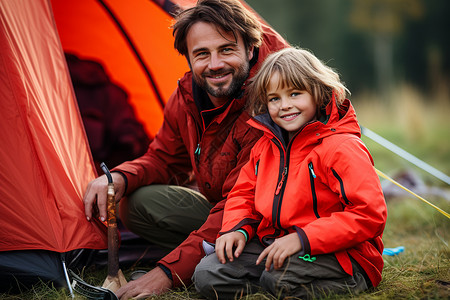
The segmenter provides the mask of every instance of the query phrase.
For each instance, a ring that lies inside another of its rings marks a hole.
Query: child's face
[[[299,90],[291,86],[281,87],[279,73],[275,72],[271,77],[267,90],[268,111],[273,121],[282,128],[289,132],[291,136],[301,128],[305,124],[316,119],[316,105],[311,94],[304,90]]]

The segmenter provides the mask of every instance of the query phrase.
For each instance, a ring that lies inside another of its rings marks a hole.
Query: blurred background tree
[[[450,86],[450,40],[448,31],[450,27],[450,1],[444,0],[266,0],[247,0],[248,4],[254,8],[264,19],[292,44],[309,49],[330,66],[337,69],[354,95],[364,92],[375,92],[385,100],[389,100],[390,90],[399,83],[408,83],[428,94],[443,86]]]
[[[395,37],[401,35],[405,29],[405,25],[408,19],[412,19],[419,20],[423,15],[423,7],[420,0],[376,0],[358,1],[352,0],[352,9],[350,12],[350,24],[369,36],[373,47],[373,59],[375,75],[376,80],[375,84],[377,91],[382,93],[384,100],[388,97],[393,86],[394,74],[394,63],[393,50]]]

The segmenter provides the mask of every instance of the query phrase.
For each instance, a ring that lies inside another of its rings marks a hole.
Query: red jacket
[[[387,214],[386,206],[379,179],[374,169],[371,156],[360,138],[360,131],[352,105],[347,99],[339,111],[334,103],[327,106],[327,124],[317,121],[307,123],[286,147],[280,135],[280,128],[272,122],[267,114],[248,122],[264,132],[264,137],[257,142],[251,152],[249,162],[244,166],[234,187],[229,194],[225,209],[221,234],[241,228],[247,231],[250,239],[256,234],[263,243],[267,244],[268,240],[294,232],[299,234],[305,254],[315,255],[329,253],[334,253],[345,271],[352,276],[352,266],[348,255],[352,257],[364,268],[374,287],[380,282],[383,265],[382,253],[383,249],[381,238],[385,225]]]
[[[178,247],[170,253],[159,262],[170,269],[172,273],[174,287],[184,284],[189,284],[195,267],[204,255],[202,244],[203,240],[214,242],[221,225],[224,204],[224,200],[234,184],[241,168],[247,162],[251,148],[261,136],[261,132],[252,127],[247,122],[250,116],[244,111],[246,98],[233,99],[231,103],[205,127],[205,123],[194,101],[192,82],[192,73],[188,72],[179,80],[178,87],[169,99],[164,111],[164,121],[159,131],[150,145],[146,154],[139,158],[121,165],[114,170],[120,171],[127,176],[128,184],[126,194],[130,193],[140,186],[157,183],[170,184],[182,184],[187,178],[189,173],[193,171],[200,191],[214,206],[207,220],[201,228],[191,233],[189,237]],[[258,54],[254,65],[249,76],[253,76],[259,65],[268,54],[288,46],[286,42],[277,34],[264,25],[263,45],[258,49]]]

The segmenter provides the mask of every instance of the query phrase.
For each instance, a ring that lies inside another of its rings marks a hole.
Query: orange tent
[[[0,291],[7,291],[17,283],[28,286],[41,280],[52,281],[58,285],[65,285],[61,253],[70,258],[79,249],[107,249],[106,231],[100,223],[86,221],[82,199],[86,184],[96,176],[89,148],[68,71],[61,42],[64,42],[65,49],[86,57],[95,58],[104,63],[111,76],[131,94],[136,110],[145,118],[146,129],[151,134],[155,134],[162,121],[162,106],[176,85],[176,79],[187,70],[187,64],[173,49],[169,14],[150,1],[135,1],[131,4],[122,5],[123,1],[71,1],[29,0],[20,1],[6,0],[0,2],[0,103],[2,114],[0,121],[0,214],[2,218],[0,229]],[[144,58],[142,62],[136,62],[136,53],[128,51],[130,45],[121,34],[106,31],[116,28],[118,23],[108,22],[107,7],[128,13],[122,16],[127,24],[123,29],[133,33],[127,39],[140,39],[143,35],[151,38],[151,44],[135,44],[145,52],[151,54],[152,59]],[[149,78],[150,73],[157,73],[153,87]],[[139,22],[139,18],[153,21],[146,24]],[[107,43],[95,46],[94,40]],[[128,49],[123,54],[118,53],[121,48]],[[144,69],[145,64],[151,65],[152,69]],[[94,34],[95,27],[100,30]]]
[[[163,106],[176,87],[177,80],[189,69],[185,59],[174,50],[170,14],[177,5],[184,8],[195,4],[196,0],[131,0],[2,0],[0,6],[0,108],[2,116],[0,120],[0,214],[2,222],[0,229],[0,292],[10,290],[11,285],[22,284],[27,286],[40,280],[51,281],[58,285],[65,285],[63,257],[70,258],[77,254],[77,260],[84,249],[107,249],[106,233],[102,224],[85,220],[82,198],[87,183],[96,176],[93,162],[72,86],[63,51],[74,53],[82,58],[96,60],[104,66],[110,78],[128,92],[130,101],[149,135],[154,137],[162,122]]]

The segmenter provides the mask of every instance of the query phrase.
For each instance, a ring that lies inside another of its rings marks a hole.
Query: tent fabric
[[[93,222],[88,222],[85,217],[82,196],[87,183],[95,177],[93,165],[84,131],[70,82],[64,56],[54,23],[50,4],[44,0],[33,0],[23,1],[7,0],[0,2],[0,85],[0,142],[0,213],[2,221],[0,228],[0,251],[39,249],[60,252],[83,248],[101,249],[107,247],[107,241],[104,229]]]
[[[6,291],[10,293],[18,293],[23,289],[38,283],[41,281],[44,282],[51,282],[56,286],[61,287],[65,286],[65,280],[63,267],[61,263],[61,259],[60,254],[55,252],[42,250],[19,250],[17,251],[12,251],[0,252],[0,264],[1,268],[0,277],[0,291]]]
[[[71,253],[77,249],[107,249],[106,227],[98,223],[85,220],[82,198],[86,184],[96,176],[92,158],[72,87],[58,31],[56,26],[52,4],[49,0],[0,1],[0,107],[1,111],[0,126],[0,215],[3,223],[0,229],[0,257],[1,291],[7,291],[11,284],[18,283],[20,287],[28,286],[41,280],[50,281],[61,287],[63,277],[60,253]],[[82,1],[77,2],[75,8],[64,7],[63,11],[71,15],[77,12],[77,7],[93,12],[82,5]],[[173,58],[164,63],[163,74],[173,71]],[[158,122],[151,123],[151,133],[157,132]],[[138,90],[137,95],[152,94],[146,89]],[[152,106],[149,110],[161,113],[162,107]],[[166,18],[170,15],[158,8],[158,14]],[[175,60],[181,61],[185,70],[186,62],[175,54]],[[81,39],[85,45],[90,42],[85,34]],[[103,39],[114,40],[114,35],[106,34]],[[107,53],[114,53],[115,47],[110,47]],[[87,28],[95,28],[97,20]],[[161,37],[153,36],[154,40],[162,41]],[[150,119],[158,119],[149,112]],[[170,79],[171,84],[176,84],[176,80]],[[166,23],[165,32],[170,33]],[[160,55],[168,53],[161,49]],[[80,18],[75,25],[84,21]],[[146,99],[149,104],[154,101]],[[140,82],[132,77],[132,81]],[[158,62],[165,61],[159,58]]]
[[[133,106],[139,120],[144,124],[147,133],[150,137],[154,137],[163,121],[163,107],[171,94],[176,89],[177,81],[189,69],[185,58],[177,53],[173,46],[173,39],[171,25],[174,19],[164,9],[173,9],[173,5],[168,5],[168,1],[135,0],[131,2],[120,0],[52,0],[51,2],[58,31],[64,51],[74,54],[84,59],[91,59],[99,62],[103,65],[112,81],[117,84],[128,93],[130,102]],[[183,6],[194,5],[196,1],[180,1]]]

